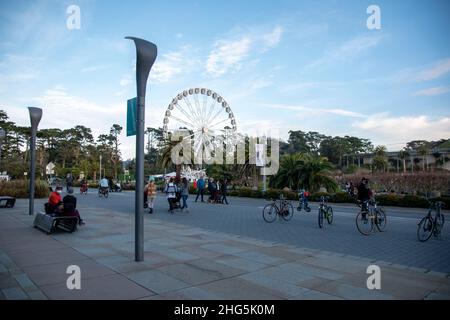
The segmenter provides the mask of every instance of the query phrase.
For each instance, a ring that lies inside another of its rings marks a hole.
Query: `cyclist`
[[[368,210],[368,202],[371,198],[372,196],[372,192],[369,187],[369,181],[367,178],[363,177],[357,189],[358,191],[358,200],[362,202],[362,210],[363,212],[362,217],[365,221],[366,217],[366,213]]]
[[[305,209],[308,208],[308,198],[310,194],[309,192],[304,189],[302,189],[299,194],[300,199],[300,203],[303,204],[303,205]]]
[[[81,193],[86,191],[88,188],[87,180],[84,177],[81,181],[80,186],[80,191]]]
[[[109,189],[109,183],[108,179],[105,178],[107,177],[105,177],[100,180],[100,192],[105,193],[107,193]]]

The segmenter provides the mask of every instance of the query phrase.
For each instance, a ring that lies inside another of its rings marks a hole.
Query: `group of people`
[[[209,178],[207,184],[207,188],[210,195],[207,202],[214,203],[220,203],[224,204],[224,203],[228,205],[227,197],[228,183],[227,179],[216,181],[215,182],[214,178]],[[205,181],[202,176],[200,179],[194,181],[194,188],[196,189],[197,195],[195,201],[196,203],[200,197],[202,202],[204,202],[204,194],[206,185]]]
[[[178,207],[183,211],[189,212],[187,201],[189,194],[189,182],[184,176],[178,186],[175,182],[174,178],[170,178],[169,181],[166,185],[164,191],[166,195],[169,205],[169,212],[172,213],[174,212],[172,211]],[[182,200],[182,205],[181,203]]]
[[[62,198],[62,192],[63,188],[61,186],[57,186],[54,191],[52,191],[49,197],[48,201],[45,205],[45,212],[48,214],[53,214],[59,216],[76,216],[79,220],[79,225],[83,225],[85,224],[79,213],[77,209],[77,200],[73,193],[73,188],[67,188],[67,194]]]

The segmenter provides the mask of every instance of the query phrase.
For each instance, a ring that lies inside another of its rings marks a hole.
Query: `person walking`
[[[154,181],[154,178],[150,178],[150,180],[146,187],[147,189],[147,205],[149,209],[149,213],[152,214],[153,212],[154,203],[156,198],[156,185]]]
[[[66,184],[67,192],[71,187],[72,189],[73,183],[73,181],[74,179],[71,173],[68,173],[66,177]]]
[[[227,194],[228,184],[228,180],[226,179],[224,179],[222,184],[221,185],[221,201],[222,205],[224,203],[228,205],[229,204],[227,200]]]
[[[201,178],[197,180],[197,186],[196,191],[197,189],[197,195],[195,201],[196,203],[200,195],[201,197],[201,202],[204,202],[204,196],[205,182],[203,177],[199,177]]]
[[[188,206],[187,204],[187,200],[189,193],[189,184],[188,180],[184,177],[182,179],[181,186],[181,190],[180,192],[182,200],[182,206],[179,208],[183,211],[187,210],[185,211],[189,212]]]
[[[165,190],[166,195],[169,205],[169,212],[173,214],[173,211],[176,199],[177,188],[174,182],[174,178],[170,178],[169,183],[166,185]]]

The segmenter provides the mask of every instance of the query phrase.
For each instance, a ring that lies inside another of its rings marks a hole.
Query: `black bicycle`
[[[324,216],[329,224],[332,224],[333,220],[333,211],[332,207],[326,204],[326,202],[328,199],[328,197],[322,196],[321,195],[320,200],[318,215],[318,220],[319,228],[323,228],[323,224]]]
[[[356,203],[361,207],[361,211],[358,214],[356,218],[356,225],[359,232],[364,235],[369,235],[374,229],[375,225],[380,232],[385,231],[387,223],[387,219],[386,214],[383,208],[378,207],[378,203],[372,199],[367,201]]]
[[[445,216],[441,213],[441,209],[445,204],[441,201],[432,201],[428,200],[430,205],[427,216],[421,219],[418,225],[417,234],[418,240],[421,242],[426,242],[433,234],[437,239],[440,235],[445,221]],[[433,211],[435,212],[434,217],[433,216]]]
[[[279,200],[272,199],[272,203],[266,205],[263,209],[263,218],[266,222],[270,223],[276,220],[277,215],[284,220],[288,221],[292,218],[294,211],[292,204],[281,195]]]
[[[98,190],[98,196],[101,198],[103,196],[106,198],[108,198],[109,194],[109,188],[107,187],[99,187]]]

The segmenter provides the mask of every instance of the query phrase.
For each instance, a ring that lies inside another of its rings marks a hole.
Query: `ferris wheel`
[[[189,135],[183,138],[192,140],[195,154],[198,154],[204,150],[212,151],[219,144],[233,136],[236,132],[236,121],[233,113],[229,105],[222,96],[212,90],[204,88],[191,88],[180,93],[174,98],[167,108],[163,122],[163,133],[166,138],[171,134],[180,130],[186,130]]]

